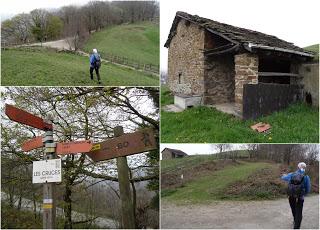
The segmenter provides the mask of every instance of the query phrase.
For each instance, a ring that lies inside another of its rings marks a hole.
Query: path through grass
[[[52,50],[42,48],[22,48],[20,49],[16,49],[2,50],[2,54],[1,59],[2,63],[1,74],[1,84],[7,86],[28,86],[32,85],[41,86],[79,86],[83,85],[90,86],[99,85],[95,75],[95,81],[91,81],[89,75],[89,62],[87,57],[77,55],[68,53],[58,53]],[[101,72],[102,85],[113,86],[157,86],[159,81],[156,77],[148,75],[138,71],[120,67],[116,65],[103,63],[101,67]]]
[[[196,177],[194,181],[187,183],[183,186],[170,193],[164,191],[167,195],[166,199],[174,201],[200,203],[208,201],[217,200],[221,199],[226,191],[227,187],[233,183],[243,180],[245,180],[252,174],[256,171],[263,168],[272,167],[270,163],[259,162],[251,163],[246,162],[242,162],[236,166],[228,166],[221,170],[214,172],[210,175],[205,176],[197,178]],[[227,197],[230,199],[233,197]]]

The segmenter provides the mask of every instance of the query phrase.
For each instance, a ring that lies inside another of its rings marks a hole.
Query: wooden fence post
[[[120,193],[121,205],[121,212],[122,228],[127,229],[134,229],[135,227],[135,219],[132,199],[132,195],[130,187],[129,174],[129,168],[128,166],[126,157],[118,157],[117,159],[117,163],[118,177]],[[124,134],[123,129],[123,127],[119,126],[118,126],[114,128],[114,137],[118,137]]]

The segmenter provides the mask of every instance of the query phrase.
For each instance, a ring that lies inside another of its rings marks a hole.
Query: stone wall
[[[177,26],[176,35],[172,39],[169,47],[168,54],[168,85],[171,91],[176,94],[193,95],[202,95],[204,91],[204,56],[203,52],[204,46],[204,30],[198,26],[192,23],[186,23],[186,20],[181,19]]]
[[[312,105],[315,106],[319,106],[319,63],[305,63],[300,66],[299,73],[303,78],[302,79],[302,83],[304,86],[304,92],[306,93],[310,93],[311,95],[312,101]]]
[[[243,95],[243,86],[246,84],[258,84],[258,68],[259,60],[257,55],[255,54],[248,53],[245,53],[236,55],[235,56],[235,102],[238,109],[240,113],[242,113]]]
[[[234,92],[235,88],[235,70],[234,59],[233,55],[224,55],[222,56],[206,58],[205,67],[205,77],[204,84],[205,82],[204,104],[208,104],[210,105],[214,104],[223,103],[233,102],[235,96]]]

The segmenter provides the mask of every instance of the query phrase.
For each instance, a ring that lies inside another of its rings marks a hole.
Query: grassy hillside
[[[110,53],[116,55],[125,57],[139,61],[142,63],[149,64],[159,65],[159,25],[149,22],[145,22],[143,23],[127,24],[116,26],[111,27],[98,32],[94,33],[84,46],[84,51],[91,52],[93,48],[97,48],[101,52],[103,58],[103,53]]]
[[[319,113],[318,108],[308,106],[304,104],[296,104],[273,114],[259,118],[255,120],[250,120],[244,121],[231,115],[223,113],[215,109],[207,107],[197,107],[189,109],[179,113],[161,111],[161,141],[164,143],[215,143],[304,143],[317,143],[319,139]],[[271,133],[267,135],[251,130],[250,126],[259,122],[265,122],[270,124],[272,128]],[[162,106],[173,102],[172,96],[166,88],[161,88],[161,100]]]
[[[165,173],[172,171],[174,171],[178,168],[184,169],[188,169],[192,167],[195,167],[204,163],[216,162],[219,156],[218,155],[220,154],[213,154],[209,155],[191,155],[187,157],[173,159],[169,159],[161,160],[161,171]],[[231,151],[223,152],[223,154],[229,155],[235,152],[237,152],[237,156],[240,157],[247,157],[249,156],[248,151],[244,150],[238,150],[236,151]]]
[[[162,183],[169,186],[162,186],[162,197],[171,201],[199,203],[216,200],[221,200],[225,199],[232,200],[246,200],[271,199],[285,196],[285,184],[278,178],[281,174],[279,165],[265,162],[253,162],[237,161],[237,162],[218,160],[214,161],[206,156],[200,161],[201,156],[195,157],[186,157],[184,160],[176,159],[161,161],[162,177]],[[180,171],[178,174],[185,174],[189,171],[196,174],[191,178],[187,174],[182,183],[176,182],[180,185],[175,187],[170,186],[165,180],[169,180],[177,172],[168,171],[168,164],[173,165],[171,161],[176,162],[180,167],[184,167],[184,171]],[[197,166],[191,166],[190,162],[195,160],[203,162]]]
[[[316,45],[312,45],[310,46],[304,47],[305,50],[314,52],[316,53],[316,57],[315,55],[314,60],[319,60],[319,44],[314,44]]]
[[[87,57],[66,53],[58,53],[52,50],[41,48],[23,48],[19,49],[12,49],[2,50],[1,60],[2,64],[1,73],[1,83],[5,86],[11,85],[20,86],[36,85],[51,86],[77,86],[84,85],[89,86],[98,84],[96,77],[94,81],[90,81],[89,70],[89,62]],[[138,85],[145,86],[153,86],[158,85],[158,79],[152,76],[147,75],[141,72],[121,67],[111,64],[102,64],[101,69],[101,73],[102,85],[115,86],[121,85],[126,86]]]

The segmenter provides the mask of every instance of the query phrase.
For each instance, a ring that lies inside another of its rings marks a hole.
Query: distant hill
[[[111,54],[120,56],[135,60],[145,64],[159,65],[159,25],[151,22],[143,22],[139,23],[129,24],[124,24],[107,28],[97,32],[92,35],[84,46],[84,51],[91,52],[93,48],[97,48],[103,57],[104,54]]]
[[[304,47],[305,50],[314,52],[316,53],[316,57],[315,55],[314,60],[319,60],[319,44],[314,44],[316,45],[312,45],[310,46]]]

